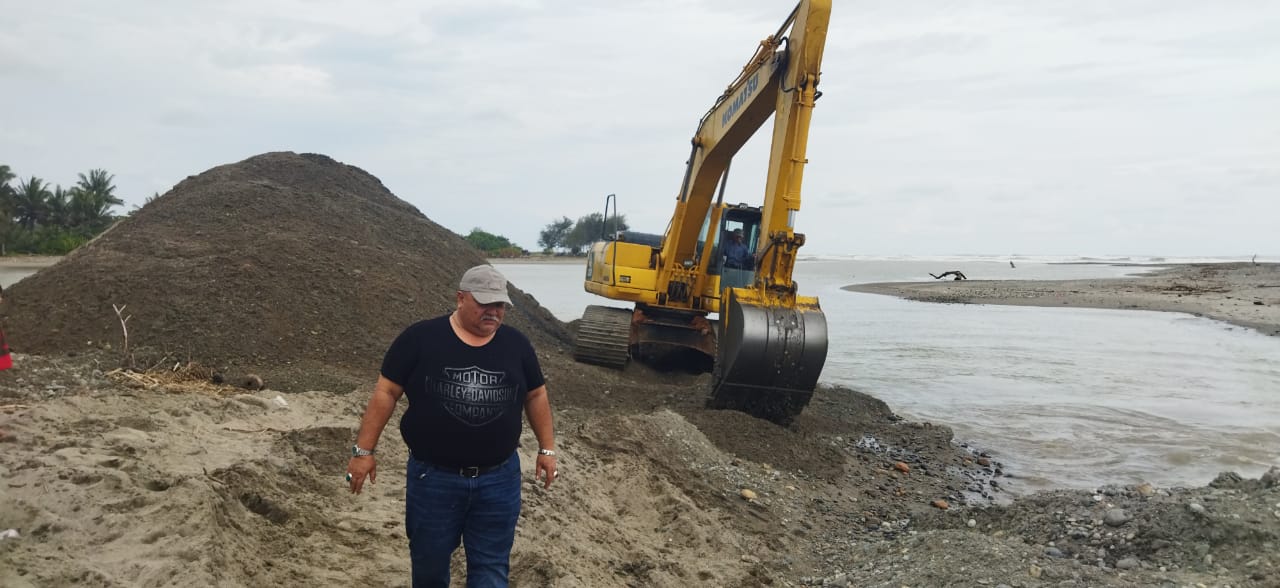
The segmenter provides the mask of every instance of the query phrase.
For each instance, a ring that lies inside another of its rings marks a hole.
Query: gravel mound
[[[158,364],[194,361],[219,370],[259,373],[271,388],[287,391],[314,389],[343,390],[372,378],[389,343],[408,323],[452,310],[457,281],[465,270],[486,260],[459,236],[437,224],[393,194],[371,174],[320,154],[267,153],[209,170],[184,181],[67,258],[11,287],[5,323],[10,345],[19,352],[57,355],[104,349],[119,353],[122,363],[147,368]],[[539,344],[560,346],[569,337],[563,325],[524,292],[512,287],[515,307],[507,320]],[[115,307],[124,307],[130,349],[126,356],[121,321]]]

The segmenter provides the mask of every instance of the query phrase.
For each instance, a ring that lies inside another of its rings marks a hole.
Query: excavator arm
[[[775,34],[763,40],[752,58],[702,119],[692,141],[692,151],[669,229],[664,239],[659,267],[669,270],[657,278],[661,290],[672,280],[684,280],[691,272],[696,283],[706,279],[710,256],[696,259],[696,248],[706,214],[711,207],[716,188],[734,156],[771,116],[775,120],[762,212],[762,227],[756,247],[767,259],[759,276],[771,288],[791,289],[791,275],[794,268],[794,251],[804,240],[794,234],[795,216],[801,206],[801,186],[811,114],[816,99],[822,57],[830,14],[831,0],[805,0],[800,2]],[[684,271],[688,260],[697,266],[693,272]]]

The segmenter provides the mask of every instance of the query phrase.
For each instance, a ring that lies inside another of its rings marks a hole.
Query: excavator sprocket
[[[786,426],[808,405],[825,360],[827,349],[827,330],[825,317],[814,300],[813,305],[797,305],[791,308],[759,306],[739,300],[735,294],[729,294],[726,309],[721,316],[722,326],[708,407],[737,410]]]
[[[616,369],[624,368],[629,358],[630,327],[632,315],[630,310],[594,305],[590,305],[586,309],[582,318],[578,325],[574,350],[574,359],[580,362],[593,364]]]

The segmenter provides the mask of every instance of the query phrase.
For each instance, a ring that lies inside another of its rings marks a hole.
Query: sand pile
[[[24,353],[63,354],[108,348],[123,355],[122,328],[112,305],[124,306],[135,365],[147,367],[166,357],[171,361],[195,361],[222,370],[261,373],[269,386],[281,390],[340,389],[372,377],[390,340],[411,322],[451,311],[458,278],[468,268],[485,260],[459,236],[433,222],[362,170],[316,154],[268,153],[192,176],[63,261],[13,286],[4,323],[13,348]],[[516,308],[507,319],[541,345],[559,345],[567,336],[562,324],[523,292],[513,291]]]

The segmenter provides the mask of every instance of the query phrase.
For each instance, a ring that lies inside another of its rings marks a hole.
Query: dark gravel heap
[[[10,345],[18,352],[57,355],[109,347],[125,361],[121,324],[112,305],[124,305],[133,362],[138,367],[193,361],[215,369],[261,374],[270,388],[288,391],[323,389],[344,391],[373,379],[387,345],[408,323],[452,311],[457,281],[465,270],[486,260],[463,240],[394,195],[374,175],[321,154],[267,153],[192,176],[59,263],[17,283],[6,294],[8,315],[3,318]],[[526,333],[539,348],[563,346],[568,337],[565,327],[533,299],[512,286],[514,308],[506,321]]]

